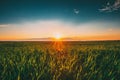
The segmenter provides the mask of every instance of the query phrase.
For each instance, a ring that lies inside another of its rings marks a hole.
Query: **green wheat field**
[[[61,42],[47,41],[41,42],[37,41],[21,42],[2,42],[1,40],[0,45],[0,80],[120,80],[120,41],[65,41]]]

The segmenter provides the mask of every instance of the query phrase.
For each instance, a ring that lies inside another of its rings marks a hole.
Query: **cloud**
[[[77,14],[79,14],[79,10],[78,9],[74,9],[74,13]]]
[[[109,1],[104,8],[99,9],[100,12],[112,12],[119,9],[120,7],[120,0],[115,0],[114,4],[112,6]]]
[[[10,24],[2,24],[1,26],[0,24],[0,28],[3,28],[10,27]]]

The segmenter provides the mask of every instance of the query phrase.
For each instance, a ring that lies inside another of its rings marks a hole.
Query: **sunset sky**
[[[29,40],[35,39],[46,38],[48,39],[53,37],[58,34],[63,38],[67,38],[68,39],[70,38],[74,40],[120,40],[120,0],[0,0],[0,40],[24,40],[31,39]]]

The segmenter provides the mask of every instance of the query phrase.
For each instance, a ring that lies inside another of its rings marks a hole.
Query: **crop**
[[[119,80],[120,78],[120,41],[80,41],[82,42],[72,41],[64,42],[0,42],[0,80]]]

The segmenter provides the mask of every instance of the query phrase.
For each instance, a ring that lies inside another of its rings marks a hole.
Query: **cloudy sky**
[[[0,0],[0,40],[19,40],[23,39],[40,38],[45,38],[54,37],[54,35],[59,34],[63,37],[66,38],[75,38],[81,40],[120,40],[120,0]]]

